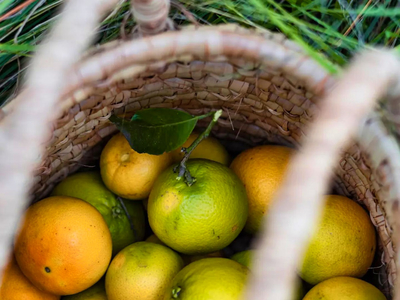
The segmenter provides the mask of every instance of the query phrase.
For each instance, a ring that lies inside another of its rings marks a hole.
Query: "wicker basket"
[[[374,269],[379,286],[390,299],[394,293],[399,300],[400,293],[395,293],[397,271],[399,267],[396,250],[399,239],[400,163],[398,146],[380,121],[378,114],[371,112],[376,100],[383,97],[394,104],[399,95],[399,61],[387,51],[373,51],[360,56],[338,81],[303,52],[300,47],[280,34],[245,29],[235,25],[215,26],[190,26],[176,30],[168,17],[169,0],[133,0],[133,14],[138,24],[135,39],[115,41],[82,54],[101,16],[115,5],[114,1],[70,0],[48,39],[37,54],[23,92],[1,110],[0,137],[2,144],[0,151],[0,229],[0,267],[5,264],[10,244],[25,204],[47,196],[55,184],[82,166],[94,163],[105,141],[117,130],[108,120],[111,114],[132,114],[137,110],[149,107],[179,108],[195,115],[223,108],[223,113],[212,133],[233,148],[243,144],[249,146],[273,142],[302,148],[291,164],[285,184],[275,202],[258,245],[255,268],[246,299],[288,299],[295,277],[295,267],[303,252],[322,205],[322,195],[328,191],[330,177],[334,177],[334,192],[351,197],[367,208],[379,235],[380,266]]]

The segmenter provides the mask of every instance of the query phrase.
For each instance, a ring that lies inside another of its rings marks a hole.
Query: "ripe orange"
[[[150,242],[158,244],[165,246],[167,246],[154,234],[153,234],[147,238],[146,241],[146,242]]]
[[[143,240],[145,233],[145,215],[143,207],[140,201],[132,201],[123,199],[118,200],[117,196],[107,189],[103,183],[100,174],[94,170],[90,172],[85,172],[77,173],[67,177],[56,186],[52,192],[51,196],[67,196],[77,198],[85,201],[92,205],[101,213],[109,228],[112,237],[113,251],[114,256],[121,250],[132,243]],[[132,222],[133,228],[132,228],[128,217],[123,207],[120,202],[121,200],[129,215]]]
[[[106,187],[119,196],[127,199],[136,200],[142,200],[148,196],[155,180],[162,171],[171,164],[171,153],[165,153],[161,155],[140,154],[132,149],[123,134],[119,133],[110,139],[103,150],[101,155],[100,162],[101,175]]]
[[[185,267],[176,275],[171,284],[165,293],[164,300],[173,300],[177,299],[184,300],[201,300],[205,299],[210,300],[238,300],[242,299],[242,295],[245,287],[247,276],[249,272],[248,268],[232,260],[224,258],[207,258],[192,263]]]
[[[375,229],[368,214],[360,205],[344,196],[330,195],[327,197],[322,219],[320,223],[312,237],[304,258],[299,274],[306,282],[314,285],[329,278],[340,276],[362,277],[368,270],[372,263],[374,257],[376,246],[376,238]]]
[[[123,249],[112,261],[106,275],[106,293],[109,300],[142,299],[154,300],[161,299],[165,292],[166,287],[169,285],[173,278],[183,266],[183,262],[180,256],[168,247],[149,242],[137,242]]]
[[[27,210],[23,224],[16,239],[15,248],[15,256],[19,266],[26,277],[39,288],[50,293],[58,295],[66,295],[78,293],[90,287],[102,277],[106,270],[111,258],[112,245],[110,232],[101,214],[92,206],[86,202],[75,198],[58,196],[44,199],[34,204]]]
[[[286,147],[280,146],[265,145],[252,148],[245,151],[238,155],[233,161],[230,168],[233,170],[243,183],[246,189],[249,205],[249,214],[245,229],[248,232],[253,234],[257,232],[260,228],[263,217],[268,211],[270,204],[284,177],[287,166],[292,153],[291,149]]]
[[[178,179],[173,166],[164,171],[158,178],[154,185],[149,198],[148,207],[149,222],[153,231],[161,241],[178,252],[190,255],[210,253],[220,250],[230,244],[240,233],[247,219],[248,204],[245,190],[243,185],[234,173],[227,167],[214,161],[199,159],[187,161],[187,167],[196,181],[192,186],[188,186],[183,178]]]
[[[14,257],[14,255],[5,268],[2,280],[0,287],[0,299],[5,300],[57,300],[61,297],[40,290],[29,281],[23,274],[17,264]]]
[[[209,137],[200,142],[190,155],[190,159],[200,158],[212,160],[220,163],[226,165],[228,165],[230,161],[230,157],[228,153],[221,143],[216,139],[209,136]],[[181,161],[184,155],[184,153],[180,151],[182,147],[188,148],[199,135],[198,133],[192,133],[184,144],[180,147],[171,152],[174,164]]]

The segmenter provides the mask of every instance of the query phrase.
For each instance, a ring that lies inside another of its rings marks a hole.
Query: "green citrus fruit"
[[[317,285],[310,290],[302,300],[386,300],[386,298],[381,291],[380,291],[374,286],[366,282],[356,278],[348,277],[335,277],[322,282]]]
[[[56,186],[52,193],[55,196],[68,196],[78,198],[87,202],[95,207],[103,216],[111,232],[113,247],[113,256],[122,249],[132,243],[144,239],[145,229],[145,216],[142,204],[138,202],[126,200],[122,200],[129,214],[133,224],[133,231],[131,228],[130,222],[121,204],[116,195],[109,191],[102,181],[100,174],[94,171],[73,174],[65,179]]]
[[[253,254],[253,250],[244,250],[246,251],[239,252],[235,254],[230,258],[235,261],[236,261],[249,268],[250,268],[250,265]]]
[[[188,186],[183,178],[177,178],[177,173],[173,172],[174,166],[168,168],[159,176],[154,185],[149,198],[148,209],[149,222],[153,231],[162,242],[179,252],[190,255],[211,253],[222,249],[231,243],[238,235],[245,225],[248,213],[248,205],[246,193],[243,185],[235,174],[227,167],[214,161],[199,159],[187,161],[187,167],[191,174],[196,180],[192,186]]]
[[[183,262],[180,256],[168,247],[154,243],[148,242],[139,242],[126,247],[115,256],[110,265],[106,275],[106,291],[108,300],[143,299],[162,299],[166,289],[170,284],[175,275],[183,268]]]
[[[194,262],[182,269],[175,277],[166,292],[164,300],[193,300],[197,299],[218,300],[240,300],[244,291],[249,269],[232,260],[224,258],[206,258]]]
[[[66,296],[62,297],[61,300],[108,300],[106,294],[105,287],[105,283],[104,279],[102,279],[99,281],[94,285],[86,290],[74,295]]]

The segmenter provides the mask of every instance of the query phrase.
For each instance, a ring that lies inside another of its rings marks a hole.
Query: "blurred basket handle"
[[[333,89],[321,102],[320,112],[310,127],[301,149],[294,157],[289,167],[287,175],[263,225],[263,231],[257,245],[257,251],[253,262],[254,268],[249,283],[245,300],[290,300],[295,286],[297,267],[302,258],[308,244],[309,238],[318,222],[324,202],[323,195],[327,192],[335,164],[339,161],[340,152],[355,135],[359,129],[363,119],[369,114],[378,100],[390,94],[392,98],[400,98],[400,62],[393,52],[372,50],[358,55]],[[398,241],[400,231],[396,227],[394,240]],[[396,299],[400,300],[400,292],[396,292]]]
[[[22,212],[29,199],[28,193],[32,185],[34,171],[40,163],[46,143],[51,137],[52,123],[59,117],[61,108],[56,105],[66,80],[66,73],[80,57],[92,40],[93,35],[103,15],[116,4],[117,0],[67,0],[60,18],[56,23],[48,38],[39,48],[32,62],[24,92],[16,99],[12,110],[2,117],[0,124],[0,175],[0,272],[3,268],[8,258],[11,243]]]
[[[81,55],[91,42],[97,27],[105,13],[117,4],[118,0],[68,0],[65,4],[61,15],[48,37],[39,48],[32,62],[23,91],[6,110],[0,111],[0,140],[2,144],[0,148],[0,250],[0,280],[2,274],[2,270],[8,258],[10,246],[22,212],[29,199],[29,191],[32,185],[34,170],[40,165],[45,146],[51,137],[52,123],[61,115],[61,106],[56,104],[68,79],[67,74],[71,67],[80,59]],[[146,35],[153,34],[165,29],[168,23],[169,0],[132,0],[133,12],[139,26],[139,31]]]
[[[154,35],[161,32],[167,30],[171,22],[168,18],[170,7],[170,0],[131,0],[131,11],[136,22],[138,26],[138,30],[141,35],[145,36],[150,35]]]

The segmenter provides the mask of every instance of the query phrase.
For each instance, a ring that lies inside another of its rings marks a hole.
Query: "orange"
[[[190,155],[190,159],[200,158],[212,160],[220,163],[226,165],[228,165],[230,161],[230,157],[227,151],[223,146],[218,140],[214,138],[209,136],[209,137],[200,142]],[[184,155],[181,151],[182,147],[186,148],[190,146],[199,135],[199,133],[192,133],[184,144],[180,147],[171,152],[174,164],[181,161]]]
[[[199,255],[187,255],[181,254],[181,256],[183,260],[185,265],[190,264],[190,263],[204,258],[215,257],[222,257],[224,256],[221,250],[207,254]],[[153,234],[146,239],[147,242],[150,242],[166,246],[169,247],[163,243],[155,234]]]
[[[247,276],[249,272],[248,268],[232,260],[224,258],[207,258],[192,263],[185,267],[176,275],[165,294],[164,300],[173,300],[177,299],[182,300],[241,300],[245,287]]]
[[[341,276],[361,277],[365,275],[372,263],[374,257],[376,246],[376,240],[375,229],[368,214],[360,205],[346,197],[334,195],[330,195],[326,197],[326,203],[321,221],[312,237],[304,258],[299,274],[306,282],[314,285],[329,278]]]
[[[101,175],[105,185],[114,193],[121,197],[132,200],[142,200],[148,196],[155,180],[163,170],[171,164],[171,153],[166,153],[159,155],[141,154],[133,150],[121,132],[111,138],[106,145],[101,154],[100,163]]]
[[[106,293],[109,300],[123,300],[127,299],[138,300],[144,299],[149,300],[156,300],[161,299],[173,278],[183,266],[183,262],[180,256],[176,252],[165,246],[148,242],[138,242],[127,247],[117,254],[110,265],[106,275]]]
[[[153,234],[147,238],[146,241],[149,242],[150,242],[166,246],[155,234]]]
[[[113,251],[113,256],[125,247],[134,242],[140,241],[144,239],[145,231],[145,213],[141,201],[132,201],[120,199],[114,194],[106,188],[102,181],[100,174],[95,171],[77,173],[69,176],[59,183],[52,192],[51,196],[67,196],[77,198],[85,201],[92,205],[101,213],[109,228],[112,237]],[[130,220],[125,211],[124,206],[128,213]],[[131,227],[130,219],[133,222]]]
[[[88,288],[98,281],[104,274],[111,259],[112,244],[110,232],[101,214],[92,206],[86,202],[78,199],[69,197],[56,196],[44,199],[34,204],[27,210],[15,244],[15,256],[19,266],[26,277],[39,288],[50,293],[58,295],[66,295],[78,293]]]
[[[248,232],[253,234],[259,231],[264,216],[268,211],[270,204],[284,177],[287,166],[292,153],[291,149],[286,147],[280,146],[265,145],[252,148],[245,151],[238,155],[233,161],[230,168],[233,170],[243,183],[246,189],[249,205],[249,214],[245,229]]]
[[[61,297],[40,290],[29,281],[23,274],[17,264],[13,256],[7,265],[4,271],[2,281],[0,287],[0,299],[5,300],[57,300]]]
[[[196,180],[192,186],[188,186],[183,178],[178,179],[173,166],[164,171],[158,178],[154,185],[149,198],[148,207],[149,223],[153,231],[161,241],[173,249],[181,253],[190,255],[211,253],[223,249],[235,239],[243,228],[247,218],[248,210],[248,205],[245,188],[237,177],[228,167],[213,161],[201,159],[187,161],[187,167],[191,174]]]
[[[386,298],[381,291],[380,291],[374,286],[366,282],[356,278],[348,277],[335,277],[322,282],[317,285],[310,290],[302,300],[386,300]]]

